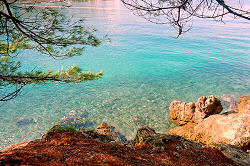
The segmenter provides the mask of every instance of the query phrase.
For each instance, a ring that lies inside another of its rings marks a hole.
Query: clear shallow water
[[[96,72],[103,70],[105,74],[102,79],[77,85],[59,84],[50,84],[26,88],[20,97],[1,105],[0,110],[0,149],[17,142],[38,138],[64,116],[68,117],[71,110],[78,110],[77,116],[86,118],[86,128],[94,128],[103,121],[111,124],[128,137],[133,137],[138,126],[146,124],[160,132],[165,132],[170,126],[168,119],[168,108],[172,100],[195,101],[201,96],[214,95],[218,97],[223,94],[236,98],[250,92],[250,55],[250,24],[241,20],[235,21],[229,20],[224,24],[206,20],[197,20],[192,30],[178,39],[175,38],[176,34],[170,27],[148,23],[141,18],[133,16],[130,11],[121,8],[119,2],[115,1],[97,1],[77,3],[73,3],[73,6],[93,7],[82,9],[76,8],[64,10],[66,14],[72,14],[76,17],[83,17],[87,19],[87,23],[92,24],[103,34],[108,34],[113,41],[96,48],[87,48],[82,56],[60,61],[56,61],[51,58],[40,56],[31,56],[31,52],[23,52],[21,58],[24,68],[33,69],[37,64],[40,68],[44,63],[48,69],[57,69],[62,66],[76,64],[84,69]],[[19,118],[31,118],[36,122],[28,125],[16,125]],[[139,118],[141,122],[135,122],[135,117]]]

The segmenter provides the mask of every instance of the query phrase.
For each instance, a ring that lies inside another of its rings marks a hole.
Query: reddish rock
[[[193,121],[193,117],[195,110],[195,103],[192,102],[188,103],[180,101],[172,101],[169,109],[170,111],[170,119],[175,123],[181,125],[183,125],[189,122],[191,122]]]
[[[198,124],[192,123],[188,123],[188,124],[181,126],[173,128],[167,131],[166,134],[178,135],[183,137],[189,139],[195,140],[194,133],[194,127]]]
[[[249,123],[250,121],[250,114],[246,113],[231,113],[233,114],[225,115],[213,115],[207,118],[203,121],[195,126],[194,129],[194,136],[196,141],[203,143],[207,145],[222,143],[223,144],[229,144],[244,148],[248,147],[249,149],[250,127]]]
[[[60,165],[90,165],[97,166],[95,165],[126,166],[133,166],[140,165],[144,166],[157,165],[165,165],[174,166],[178,165],[183,166],[197,165],[198,166],[211,165],[230,166],[228,165],[237,166],[234,162],[226,157],[218,150],[210,148],[205,148],[190,146],[193,144],[183,144],[183,138],[174,136],[168,137],[162,139],[163,143],[160,148],[154,147],[148,145],[140,146],[139,145],[132,148],[123,144],[104,143],[99,140],[87,138],[86,135],[79,132],[66,132],[62,133],[54,133],[47,137],[33,141],[20,148],[0,151],[0,165],[51,165],[55,166]]]
[[[239,97],[239,101],[240,103],[239,102],[237,109],[238,107],[238,112],[241,112],[239,113],[244,112],[250,113],[250,95],[246,95],[244,96]]]
[[[200,122],[196,124],[191,123],[191,121],[187,124],[168,130],[166,134],[172,134],[181,136],[190,139],[197,141],[205,145],[223,144],[227,144],[236,146],[240,148],[245,152],[250,149],[250,143],[249,145],[250,139],[250,108],[249,110],[250,104],[250,95],[246,95],[239,98],[240,103],[238,106],[239,113],[233,112],[220,115],[212,115],[204,119]],[[196,104],[195,112],[191,120],[196,119],[193,117],[197,117],[197,109],[199,113],[219,113],[221,110],[220,102],[215,98],[211,96],[207,98],[201,97]],[[181,113],[179,119],[185,119],[185,113]],[[224,100],[233,101],[229,97]],[[187,115],[187,118],[190,119],[191,115]],[[179,109],[175,112],[181,112]]]
[[[181,136],[185,138],[194,140],[206,145],[221,144],[229,144],[234,145],[241,148],[244,152],[245,151],[250,149],[250,124],[249,126],[250,118],[250,114],[248,113],[231,113],[233,114],[223,115],[213,115],[205,119],[200,123],[196,124],[191,124],[191,123],[171,129],[167,131],[167,134],[172,134]]]
[[[179,125],[184,125],[188,123],[198,123],[200,122],[207,117],[211,115],[220,113],[222,110],[223,109],[221,104],[220,100],[215,97],[216,96],[212,96],[204,97],[206,96],[201,96],[196,103],[191,102],[189,103],[184,102],[180,101],[175,101],[171,102],[170,109],[169,107],[170,113],[170,119],[174,122]]]
[[[151,141],[151,137],[152,138],[158,135],[156,134],[155,130],[152,129],[147,126],[142,126],[144,127],[140,127],[137,131],[136,136],[134,142],[135,145],[146,145],[148,144],[148,140]]]
[[[21,148],[27,145],[30,141],[25,141],[27,142],[22,142],[6,147],[4,150],[0,151],[1,152],[6,152],[11,151],[15,149]]]
[[[201,122],[203,119],[211,115],[215,114],[219,114],[223,109],[223,108],[219,99],[218,100],[215,96],[211,96],[205,97],[206,96],[201,96],[198,100],[195,105],[196,105],[194,116],[194,122],[197,123]]]
[[[112,141],[119,142],[125,142],[127,141],[126,137],[122,135],[119,131],[115,129],[115,127],[108,124],[104,122],[98,126],[97,129],[97,133],[99,133],[101,135],[105,135],[111,139]]]
[[[250,161],[249,154],[244,152],[239,148],[235,146],[231,145],[217,144],[213,145],[212,147],[221,151],[224,155],[232,160],[236,163],[242,166],[248,166],[250,165]]]
[[[104,122],[100,124],[97,128],[97,132],[101,134],[106,134],[113,131],[114,127],[110,125],[108,125],[108,124]]]

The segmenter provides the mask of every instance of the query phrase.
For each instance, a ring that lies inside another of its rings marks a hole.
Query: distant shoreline
[[[18,3],[21,4],[25,5],[26,6],[34,6],[39,7],[56,8],[64,8],[67,6],[63,5],[52,5],[55,3],[50,3],[49,4],[50,0],[27,0],[21,1],[19,0]],[[87,9],[104,10],[122,10],[126,11],[129,9],[124,9],[112,8],[96,7],[80,6],[71,6],[68,8],[83,9]],[[53,2],[62,2],[65,0],[56,0]],[[45,3],[46,1],[46,4],[41,4],[44,3]]]
[[[32,3],[33,4],[45,2],[50,2],[51,0],[18,0],[17,3],[24,4],[31,4]],[[63,2],[63,0],[53,0],[55,2]]]

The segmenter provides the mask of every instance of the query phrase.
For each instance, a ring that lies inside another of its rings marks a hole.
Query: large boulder
[[[187,104],[182,104],[185,102],[171,102],[170,116],[173,121],[173,114],[176,115],[174,121],[183,126],[176,127],[171,129],[167,131],[167,134],[173,134],[181,136],[185,138],[194,140],[206,145],[221,144],[227,144],[234,145],[241,148],[244,152],[250,149],[249,141],[250,135],[250,124],[249,126],[250,118],[250,95],[246,95],[239,98],[240,103],[238,106],[238,113],[234,112],[218,115],[210,115],[220,112],[222,108],[218,99],[213,96],[205,97],[201,97],[195,105],[195,110],[192,117],[189,113],[187,116]],[[187,121],[188,118],[191,121]]]
[[[191,102],[189,103],[184,102],[180,101],[175,101],[171,102],[170,109],[169,107],[170,113],[170,119],[174,122],[179,125],[184,125],[188,123],[198,123],[202,121],[207,117],[211,115],[220,113],[222,110],[223,109],[221,104],[220,100],[215,97],[216,96],[212,96],[204,97],[206,96],[201,96],[196,103]]]
[[[170,119],[175,123],[181,125],[183,125],[189,122],[193,122],[193,118],[195,110],[195,103],[192,102],[188,103],[180,101],[172,101],[169,109],[170,111]]]
[[[180,127],[173,128],[167,131],[167,134],[172,134],[181,136],[185,138],[194,140],[206,145],[221,144],[229,144],[234,145],[241,148],[241,149],[245,151],[250,149],[250,143],[249,145],[250,135],[250,128],[249,124],[250,120],[250,114],[248,113],[231,113],[233,114],[224,115],[226,114],[220,115],[213,115],[205,119],[201,122],[197,124],[190,123],[183,126],[178,126]]]
[[[167,131],[167,134],[172,134],[181,136],[185,138],[194,140],[206,145],[221,144],[229,144],[234,145],[239,147],[243,150],[245,151],[250,149],[249,139],[250,137],[250,128],[249,124],[250,120],[250,114],[244,113],[233,113],[235,114],[223,115],[213,115],[207,118],[203,121],[201,123],[195,124],[190,123],[183,126],[178,126],[180,127],[173,128]]]
[[[243,148],[249,148],[250,128],[249,124],[250,120],[250,114],[246,113],[231,113],[233,114],[225,115],[213,115],[207,118],[203,121],[195,126],[194,129],[194,136],[196,141],[209,145],[214,144],[220,143],[225,144],[229,144],[237,146]]]
[[[223,108],[219,99],[218,100],[215,96],[211,95],[212,96],[204,97],[206,96],[201,96],[196,103],[196,106],[194,116],[194,122],[197,123],[201,122],[203,119],[211,115],[220,113],[223,109]]]

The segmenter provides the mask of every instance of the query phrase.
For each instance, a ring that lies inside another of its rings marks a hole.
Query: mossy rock
[[[137,130],[137,134],[134,141],[134,145],[145,145],[153,147],[167,147],[172,145],[170,144],[174,144],[174,146],[180,146],[184,149],[186,149],[189,147],[199,148],[203,147],[198,143],[190,140],[188,140],[180,136],[174,135],[159,134],[155,132],[156,131],[152,129],[147,126],[143,126]]]
[[[65,126],[63,127],[60,125],[56,125],[54,126],[50,129],[49,129],[45,135],[46,137],[55,134],[53,133],[57,133],[72,132],[78,132],[76,129],[69,126]]]

